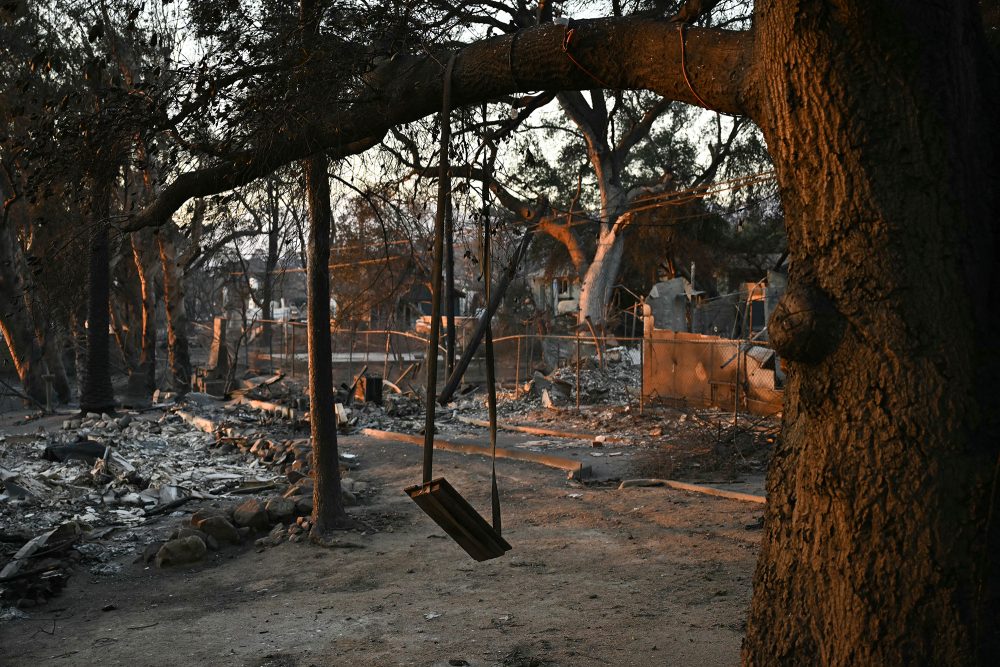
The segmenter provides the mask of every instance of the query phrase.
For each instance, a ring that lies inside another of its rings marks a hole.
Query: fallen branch
[[[598,437],[597,435],[570,431],[563,431],[538,427],[498,424],[497,427],[503,430],[557,438],[583,440],[589,442],[595,441]],[[462,416],[458,416],[457,419],[464,423],[485,428],[489,428],[489,421],[477,419]],[[604,435],[605,442],[624,442],[628,439],[622,437]]]
[[[671,480],[657,479],[634,479],[622,481],[618,488],[620,490],[627,488],[644,487],[669,487],[675,489],[730,499],[762,504],[766,504],[766,497],[745,493],[732,491]]]
[[[460,360],[455,366],[437,400],[440,405],[444,406],[450,401],[486,333],[487,327],[502,301],[508,288],[516,275],[518,266],[528,249],[534,234],[533,230],[529,230],[522,237],[519,245],[498,285],[491,290],[491,296],[486,312],[480,317]]]
[[[590,467],[577,460],[563,457],[527,451],[496,448],[496,458],[501,458],[533,463],[570,472],[572,477],[582,479],[590,474]],[[488,446],[469,443],[454,442],[438,439],[433,439],[433,446],[435,450],[449,451],[465,454],[492,456],[492,449]],[[361,433],[374,439],[394,441],[423,446],[423,436],[366,428]]]

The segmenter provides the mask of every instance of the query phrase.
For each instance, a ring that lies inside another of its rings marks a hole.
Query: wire
[[[612,87],[603,81],[580,63],[572,54],[569,49],[572,40],[576,33],[576,29],[567,26],[562,44],[562,50],[573,64],[597,83],[603,88],[607,89]]]
[[[685,81],[689,89],[696,99],[703,107],[712,111],[717,111],[716,109],[703,100],[694,88],[689,78],[686,65],[685,34],[685,23],[678,24],[678,33],[680,38],[681,70]]]

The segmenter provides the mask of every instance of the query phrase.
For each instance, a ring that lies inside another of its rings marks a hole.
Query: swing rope
[[[491,450],[491,493],[492,525],[497,534],[502,534],[500,506],[496,469],[497,421],[494,348],[491,322],[487,318],[484,340],[486,363],[487,394],[490,444]],[[496,157],[496,147],[491,142],[489,155],[484,166],[485,176],[483,180],[483,207],[482,211],[483,227],[483,274],[485,290],[485,300],[488,305],[491,301],[492,279],[492,265],[489,184],[491,179]],[[484,104],[483,109],[484,128],[486,125],[486,108]],[[488,312],[483,316],[489,318]]]
[[[451,54],[444,73],[441,119],[439,182],[435,220],[433,253],[431,273],[432,310],[430,331],[427,352],[427,373],[423,459],[422,474],[424,484],[431,482],[433,475],[433,441],[435,433],[435,396],[437,384],[437,365],[440,336],[442,276],[444,245],[445,212],[450,195],[450,189],[447,184],[450,167],[449,162],[451,82],[455,59],[455,55]]]

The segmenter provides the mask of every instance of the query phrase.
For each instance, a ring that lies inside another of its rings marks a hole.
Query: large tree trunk
[[[744,657],[746,664],[823,665],[1000,665],[1000,614],[997,557],[1000,552],[1000,524],[996,519],[1000,405],[996,388],[998,312],[997,181],[993,95],[984,84],[985,60],[975,1],[940,4],[872,2],[821,3],[773,2],[757,4],[758,121],[764,131],[779,176],[791,257],[790,290],[771,323],[772,342],[790,363],[783,438],[770,467],[764,541],[758,564]]]
[[[187,333],[188,321],[186,310],[183,268],[178,261],[175,240],[178,233],[172,222],[157,233],[157,240],[163,277],[164,298],[166,315],[168,360],[170,366],[173,390],[182,396],[190,391],[192,373]]]
[[[326,158],[319,156],[304,161],[310,220],[308,244],[308,340],[310,423],[313,452],[314,493],[312,518],[316,537],[324,538],[333,530],[350,526],[343,502],[341,491],[337,437],[337,424],[334,406],[330,320],[330,276],[329,272],[330,234],[332,216]]]
[[[87,311],[86,368],[80,393],[80,411],[98,413],[114,411],[115,403],[111,377],[109,349],[109,336],[110,258],[107,219],[109,208],[109,190],[106,184],[97,184],[91,211],[91,231],[89,261],[88,302]]]

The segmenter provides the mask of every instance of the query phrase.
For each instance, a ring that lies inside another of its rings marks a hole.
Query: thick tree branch
[[[600,114],[588,104],[580,91],[567,91],[560,93],[557,97],[564,111],[582,133],[591,150],[601,154],[607,151],[604,139],[607,127],[607,118],[605,113],[603,120]]]
[[[660,99],[655,105],[646,111],[640,121],[631,127],[615,147],[614,150],[619,159],[628,154],[634,146],[648,135],[653,123],[669,108],[672,101],[665,99]]]
[[[582,278],[586,272],[588,263],[580,241],[573,228],[569,222],[559,223],[555,216],[545,216],[538,221],[537,230],[549,235],[560,243],[566,248],[577,274]]]
[[[138,215],[120,227],[123,232],[135,231],[150,226],[160,226],[189,199],[217,194],[246,184],[270,173],[279,167],[303,156],[313,154],[323,149],[307,136],[286,143],[281,149],[273,149],[267,152],[245,151],[237,158],[214,166],[182,174],[169,185],[162,189],[161,194]],[[365,137],[328,150],[336,159],[359,153],[378,144],[383,135]]]
[[[453,98],[455,107],[496,99],[519,92],[543,90],[583,90],[593,88],[596,80],[608,87],[627,89],[649,89],[669,99],[700,105],[698,98],[719,111],[744,115],[748,109],[745,87],[752,33],[690,28],[686,34],[686,65],[690,87],[682,74],[676,25],[666,20],[625,18],[574,21],[572,41],[564,51],[568,28],[559,25],[547,24],[468,45],[457,52],[453,80]],[[266,150],[244,152],[234,159],[215,166],[181,175],[146,209],[124,225],[125,232],[161,224],[189,198],[219,193],[246,183],[292,161],[326,149],[339,157],[359,152],[378,143],[390,127],[415,120],[438,110],[442,92],[441,63],[448,59],[446,53],[432,56],[398,56],[376,69],[368,79],[374,94],[350,104],[330,104],[314,122],[288,128],[280,137],[268,137]]]

